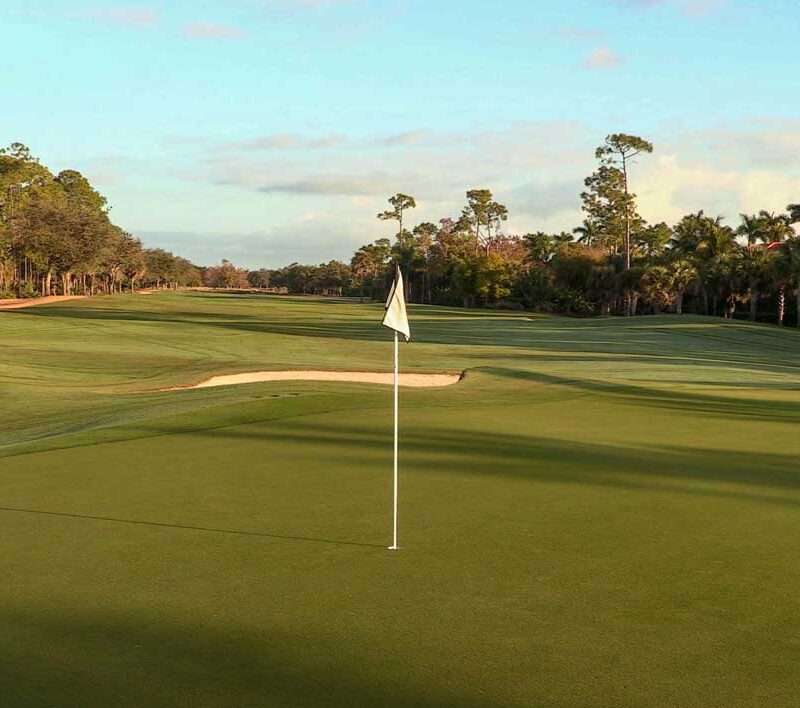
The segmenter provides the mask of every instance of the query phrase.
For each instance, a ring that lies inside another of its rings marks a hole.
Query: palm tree
[[[762,241],[766,244],[782,242],[794,236],[794,231],[791,225],[791,217],[784,214],[778,214],[761,210],[759,213],[759,218],[761,222],[762,236],[761,234]]]
[[[677,314],[682,314],[683,302],[684,296],[687,290],[698,279],[698,273],[693,263],[688,258],[678,258],[669,263],[670,279],[670,286],[675,294],[675,310]]]
[[[636,235],[636,250],[639,255],[652,258],[662,256],[665,250],[672,241],[673,231],[666,223],[662,222],[649,226],[639,231]]]
[[[738,230],[739,234],[747,237],[749,249],[769,247],[773,244],[781,243],[794,236],[794,231],[791,225],[793,219],[788,215],[760,210],[757,215],[751,215],[741,214],[742,223]],[[766,283],[778,288],[778,324],[782,326],[785,312],[786,290],[790,273],[790,262],[782,252],[768,253],[767,263],[764,263]],[[755,303],[751,303],[751,319],[754,319],[754,311]]]
[[[786,290],[793,282],[796,276],[791,252],[785,248],[781,248],[774,252],[770,253],[768,273],[773,286],[778,290],[777,320],[778,326],[783,326],[785,313],[786,294]]]
[[[755,321],[760,290],[766,285],[769,279],[768,275],[770,254],[764,249],[744,248],[739,263],[739,273],[748,290],[749,296],[749,320]]]
[[[758,215],[749,215],[744,213],[740,213],[740,217],[742,222],[737,229],[737,234],[746,238],[748,246],[754,246],[761,237],[761,222]]]
[[[612,304],[619,292],[620,288],[620,276],[613,264],[605,263],[595,263],[590,272],[590,276],[588,280],[588,290],[590,297],[598,302],[598,310],[601,315],[611,315]]]
[[[683,217],[673,229],[673,236],[671,242],[671,248],[676,253],[688,256],[694,255],[702,239],[704,222],[710,217],[706,217],[702,210],[694,214],[690,214]]]
[[[641,279],[641,287],[644,295],[653,305],[655,314],[660,314],[662,310],[669,306],[673,299],[674,294],[673,279],[673,274],[670,268],[664,265],[651,265],[645,271]]]
[[[790,276],[789,283],[795,286],[796,306],[796,316],[797,314],[796,326],[800,328],[800,238],[795,237],[788,240],[784,253],[785,257],[788,259]],[[800,205],[794,205],[799,207]]]
[[[671,243],[673,252],[678,256],[688,259],[696,268],[702,288],[705,314],[716,313],[718,299],[720,294],[716,264],[717,260],[736,251],[737,247],[734,231],[730,227],[723,225],[723,216],[714,217],[706,216],[702,210],[694,214],[686,215],[674,228],[674,235]],[[712,297],[712,307],[709,308],[709,297]]]
[[[759,242],[765,244],[783,241],[793,236],[794,232],[791,225],[792,217],[785,214],[777,214],[761,209],[757,215],[740,214],[742,222],[736,231],[738,235],[746,237],[748,245],[752,247]],[[790,207],[800,205],[790,205]]]
[[[602,240],[602,234],[597,224],[593,221],[584,220],[581,226],[579,226],[573,229],[573,234],[580,234],[576,241],[579,243],[590,246],[597,246]]]

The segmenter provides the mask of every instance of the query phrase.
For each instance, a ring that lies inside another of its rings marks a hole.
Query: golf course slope
[[[202,293],[160,293],[74,300],[0,312],[0,700],[2,708],[290,707],[558,708],[798,706],[800,676],[800,335],[795,330],[690,316],[579,320],[511,313],[411,306],[412,343],[400,345],[404,373],[468,373],[458,385],[401,391],[400,552],[387,552],[391,529],[392,388],[372,383],[290,380],[172,391],[215,376],[262,371],[392,371],[391,334],[379,325],[383,305],[344,300]]]

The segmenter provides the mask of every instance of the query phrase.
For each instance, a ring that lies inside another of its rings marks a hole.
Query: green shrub
[[[20,281],[15,288],[15,296],[19,298],[32,298],[37,296],[38,294],[35,289],[33,284],[29,281]]]
[[[597,309],[595,303],[591,302],[584,294],[576,290],[568,288],[558,288],[553,291],[551,297],[554,311],[563,314],[579,317],[591,317],[597,315]]]

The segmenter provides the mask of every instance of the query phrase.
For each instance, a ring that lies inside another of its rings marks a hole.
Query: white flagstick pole
[[[399,345],[398,334],[395,330],[394,339],[394,482],[393,505],[393,545],[388,548],[391,550],[399,550],[398,541],[398,459],[399,399]]]

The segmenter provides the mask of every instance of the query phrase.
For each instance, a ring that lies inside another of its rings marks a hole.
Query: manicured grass
[[[401,553],[390,554],[391,388],[333,383],[288,382],[175,392],[154,392],[215,374],[267,369],[308,368],[389,370],[392,355],[388,336],[378,323],[381,307],[349,301],[204,294],[162,294],[86,300],[0,313],[0,704],[3,708],[317,706],[558,706],[607,708],[619,706],[796,706],[800,692],[800,334],[763,326],[693,317],[579,320],[429,307],[411,308],[414,342],[401,348],[405,370],[469,372],[464,382],[447,389],[402,391]]]

